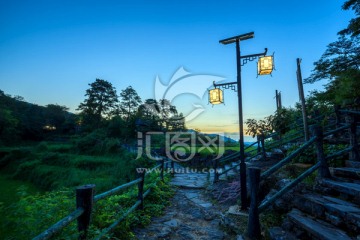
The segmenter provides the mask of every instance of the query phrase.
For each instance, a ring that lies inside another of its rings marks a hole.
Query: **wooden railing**
[[[346,124],[333,130],[323,133],[323,128],[318,125],[311,126],[312,138],[303,144],[302,146],[266,171],[262,174],[260,168],[254,167],[249,167],[250,191],[250,204],[247,234],[252,239],[257,239],[261,236],[259,214],[263,212],[276,201],[311,174],[317,170],[318,170],[318,178],[329,178],[331,177],[328,165],[328,160],[342,155],[349,152],[351,160],[360,161],[357,138],[357,126],[356,115],[360,115],[360,112],[348,111],[342,111],[340,112],[348,115]],[[285,186],[270,198],[265,200],[259,204],[259,197],[258,193],[260,188],[260,182],[264,180],[281,168],[310,147],[315,145],[318,162],[304,172],[290,183]],[[349,130],[350,141],[349,144],[350,146],[331,155],[325,156],[323,147],[324,137],[336,134],[347,129]],[[341,125],[338,121],[337,126]]]
[[[144,200],[149,194],[152,188],[159,180],[164,181],[164,166],[170,162],[171,162],[171,173],[174,173],[174,162],[162,159],[160,164],[147,171],[145,168],[138,168],[137,170],[138,178],[128,183],[116,187],[103,193],[94,196],[95,185],[93,184],[81,186],[76,188],[76,209],[71,213],[62,219],[34,238],[32,240],[42,240],[49,239],[59,232],[70,223],[77,220],[79,235],[79,239],[87,239],[87,231],[90,225],[90,221],[93,207],[97,201],[107,198],[118,193],[123,190],[133,186],[137,184],[138,192],[137,201],[117,220],[108,227],[102,230],[100,235],[95,239],[100,239],[110,232],[132,212],[137,209],[144,209]],[[145,179],[148,175],[156,170],[160,170],[160,175],[149,187],[145,192],[144,190],[144,185]]]
[[[246,152],[247,156],[245,160],[247,162],[251,161],[254,158],[261,155],[263,160],[266,160],[266,152],[277,146],[282,145],[283,142],[291,142],[299,138],[303,137],[297,135],[302,134],[298,132],[294,134],[290,135],[283,139],[276,141],[270,146],[265,146],[265,140],[272,138],[279,134],[275,132],[265,136],[265,135],[261,134],[257,136],[257,141],[256,141],[245,147],[245,151],[248,149],[257,145],[257,148]],[[214,165],[213,167],[215,170],[214,182],[218,181],[220,176],[240,166],[240,155],[239,151],[214,161]],[[219,170],[220,165],[223,165],[230,162],[238,162],[231,167],[222,171]],[[290,138],[296,135],[298,136],[295,138]],[[255,152],[255,154],[252,153]]]
[[[215,171],[214,172],[214,182],[218,182],[220,176],[240,166],[240,161],[239,156],[240,158],[240,153],[238,152],[234,152],[236,153],[231,154],[220,159],[216,159],[214,162],[214,166],[213,167]],[[220,164],[224,165],[225,164],[230,162],[238,162],[231,167],[222,171],[219,170]],[[245,151],[250,148],[259,143],[258,141],[254,142],[251,144],[245,147]],[[258,155],[256,153],[255,155],[251,157],[246,159],[246,161],[248,161],[254,157]],[[246,152],[249,153],[253,151],[254,150]]]

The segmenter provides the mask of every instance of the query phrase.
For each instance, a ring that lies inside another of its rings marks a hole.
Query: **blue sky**
[[[338,39],[336,33],[347,25],[349,20],[354,16],[352,12],[341,10],[342,1],[329,0],[309,1],[206,1],[158,1],[55,1],[8,1],[0,0],[0,89],[9,94],[23,96],[27,101],[41,105],[55,103],[68,106],[73,113],[82,100],[89,84],[97,78],[108,80],[120,91],[130,85],[136,90],[143,99],[154,97],[154,81],[158,75],[165,86],[180,66],[193,75],[213,75],[222,77],[228,81],[234,81],[236,77],[235,45],[220,45],[219,40],[236,35],[254,31],[256,37],[241,43],[241,54],[250,54],[262,52],[266,46],[271,54],[275,52],[276,71],[270,76],[263,76],[256,78],[256,61],[245,64],[242,71],[244,118],[262,118],[274,112],[275,108],[274,94],[276,89],[282,92],[282,101],[284,106],[293,106],[298,99],[296,80],[296,58],[302,58],[303,78],[309,76],[313,66],[313,62],[319,59],[328,44]],[[193,104],[205,106],[205,111],[192,121],[186,124],[191,128],[198,128],[206,132],[238,132],[237,117],[237,95],[229,89],[225,91],[225,105],[211,106],[207,104],[206,88],[204,94],[201,98],[186,94],[179,95],[173,102],[186,115],[191,109]],[[321,89],[324,82],[304,86],[306,92],[313,89]],[[194,88],[204,87],[194,81]],[[209,87],[212,82],[209,76]]]

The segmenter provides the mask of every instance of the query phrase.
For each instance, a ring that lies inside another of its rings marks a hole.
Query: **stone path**
[[[159,239],[190,240],[205,240],[236,239],[235,237],[229,236],[221,229],[220,222],[221,212],[219,208],[213,204],[204,192],[207,185],[209,177],[208,174],[194,173],[180,173],[178,170],[171,182],[171,184],[178,188],[171,202],[171,205],[165,209],[165,214],[160,217],[153,218],[150,225],[143,229],[137,229],[133,231],[138,239],[154,240]]]

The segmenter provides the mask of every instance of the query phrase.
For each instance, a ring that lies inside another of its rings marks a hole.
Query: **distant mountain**
[[[198,132],[197,131],[193,129],[189,129],[188,132],[192,133],[196,133],[209,136],[210,137],[220,136],[220,140],[221,138],[225,143],[228,142],[232,143],[236,143],[239,141],[237,140],[236,140],[230,137],[217,134],[210,134]],[[244,145],[249,145],[256,141],[255,140],[253,141],[244,141]],[[245,138],[244,140],[251,140],[254,138],[249,139]]]

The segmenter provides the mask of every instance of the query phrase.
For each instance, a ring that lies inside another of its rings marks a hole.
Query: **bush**
[[[314,146],[311,146],[308,148],[293,159],[293,162],[309,164],[314,164],[317,162],[317,158],[316,151]],[[300,147],[296,145],[293,145],[287,152],[287,156],[294,152],[295,151]]]
[[[109,138],[107,137],[105,132],[101,130],[97,130],[77,140],[75,145],[78,152],[87,154],[96,155],[103,155],[119,153],[121,150],[121,145],[120,141],[116,138]]]
[[[10,239],[28,239],[36,236],[73,211],[75,204],[74,191],[69,189],[64,189],[31,196],[20,190],[20,200],[8,209],[0,208],[1,213],[3,213],[7,216],[7,220],[3,229],[13,229],[13,236],[6,236]],[[107,238],[122,239],[134,239],[134,235],[131,230],[134,226],[144,226],[149,224],[152,216],[159,216],[162,212],[165,206],[169,204],[169,200],[173,194],[171,187],[167,184],[159,181],[156,186],[152,186],[152,192],[147,196],[144,206],[144,211],[135,211],[129,215],[116,227],[114,232],[106,236]],[[122,216],[137,200],[137,188],[133,187],[124,192],[99,201],[94,206],[94,210],[88,238],[92,239],[99,235],[102,229],[108,227]],[[77,230],[76,221],[73,222],[53,238],[56,239],[77,239]],[[152,184],[157,176],[153,175],[149,181]],[[146,191],[151,185],[147,184],[143,187]],[[165,181],[168,182],[169,178],[165,177]]]
[[[46,142],[41,142],[37,145],[36,149],[37,151],[44,152],[49,150],[49,148]]]
[[[42,155],[41,156],[41,160],[42,164],[44,164],[52,166],[69,166],[71,161],[71,159],[70,161],[71,155],[57,153],[55,152],[48,152]]]
[[[101,153],[102,142],[106,137],[105,131],[101,130],[96,130],[92,132],[77,140],[76,143],[76,149],[81,153],[95,154],[99,154],[100,151]]]
[[[8,211],[7,220],[4,224],[6,228],[14,229],[12,238],[9,235],[9,239],[27,239],[34,237],[49,227],[50,225],[55,223],[67,215],[74,210],[74,195],[72,191],[66,189],[47,193],[42,195],[28,195],[20,189],[19,193],[21,196],[20,200],[8,209],[3,211]],[[76,224],[75,222],[59,234],[68,237],[76,233]]]

